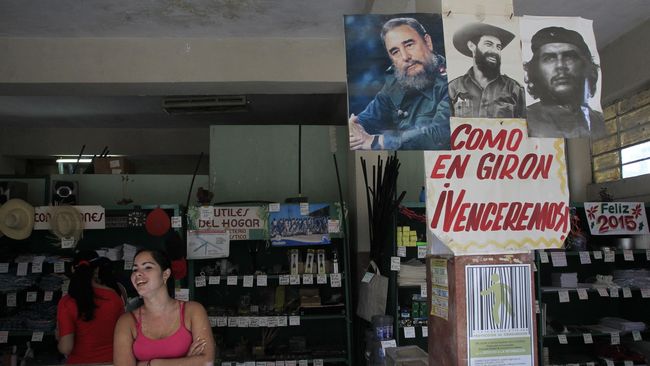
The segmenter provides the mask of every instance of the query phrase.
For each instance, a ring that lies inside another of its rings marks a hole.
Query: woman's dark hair
[[[111,288],[116,291],[116,293],[120,295],[122,293],[115,275],[112,261],[105,257],[100,257],[93,261],[95,263],[98,270],[98,279],[101,284]]]
[[[152,249],[147,249],[143,248],[138,250],[135,255],[134,259],[141,253],[146,252],[150,253],[153,259],[161,268],[161,273],[168,269],[170,270],[170,276],[166,283],[168,291],[170,297],[175,298],[175,287],[173,273],[171,270],[171,261],[168,255],[164,252],[160,250]]]
[[[95,261],[98,256],[96,252],[91,250],[83,250],[76,253],[73,258],[72,265],[74,270],[71,275],[68,293],[75,301],[78,309],[79,318],[85,321],[89,321],[94,319],[94,313],[97,306],[94,300],[94,294],[92,282],[96,265]]]

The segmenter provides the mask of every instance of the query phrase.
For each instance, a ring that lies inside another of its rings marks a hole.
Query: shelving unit
[[[271,246],[267,232],[258,230],[250,236],[251,240],[231,240],[228,258],[188,260],[190,299],[201,302],[206,308],[219,349],[218,364],[226,366],[261,364],[308,365],[352,365],[351,328],[348,249],[342,233],[330,235],[331,243],[302,246]],[[325,274],[290,274],[289,250],[298,249],[301,262],[305,259],[306,250],[324,250],[326,258],[330,262],[335,250],[338,256],[339,272],[334,274],[330,267]],[[340,210],[334,205],[330,205],[330,217],[342,220]],[[267,343],[263,341],[264,337],[271,338]]]
[[[647,331],[635,332],[614,331],[610,332],[588,327],[597,325],[599,319],[606,316],[623,318],[632,321],[640,321],[650,325],[650,316],[646,310],[650,304],[650,288],[641,288],[637,286],[622,286],[588,287],[583,284],[587,278],[602,275],[610,275],[614,270],[637,269],[650,269],[650,251],[645,249],[625,250],[608,250],[575,251],[552,250],[548,251],[536,251],[535,259],[536,267],[537,298],[540,309],[538,316],[538,344],[540,351],[540,365],[555,364],[603,364],[628,365],[640,362],[632,356],[614,361],[607,355],[608,349],[615,349],[620,344],[650,339],[650,335]],[[579,287],[565,288],[551,286],[551,272],[578,272]],[[566,331],[558,332],[546,327],[545,321],[550,318],[566,326]],[[548,352],[548,360],[545,360],[545,352]]]

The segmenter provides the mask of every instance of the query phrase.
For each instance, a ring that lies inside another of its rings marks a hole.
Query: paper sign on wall
[[[229,233],[225,230],[187,230],[187,258],[190,259],[217,258],[224,258],[229,256],[230,240]]]
[[[84,224],[83,229],[105,229],[105,209],[101,206],[72,206],[80,212]],[[50,206],[40,206],[35,207],[34,220],[34,230],[50,230],[50,223],[51,215],[49,211],[52,207]]]
[[[569,193],[563,140],[548,138],[528,138],[525,119],[452,118],[451,151],[424,151],[427,195],[427,226],[431,233],[432,254],[447,254],[450,250],[456,255],[519,252],[535,249],[560,248],[569,231]]]
[[[591,234],[596,235],[642,234],[648,234],[648,226],[644,203],[640,202],[585,202],[584,207]]]

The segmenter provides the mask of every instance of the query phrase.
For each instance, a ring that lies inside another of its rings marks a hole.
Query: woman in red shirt
[[[113,334],[116,322],[124,312],[124,303],[119,293],[119,289],[114,289],[100,283],[97,277],[97,254],[93,251],[80,251],[75,256],[72,263],[73,267],[68,294],[62,297],[58,304],[57,311],[57,326],[58,350],[67,357],[66,364],[112,363],[113,355]]]

